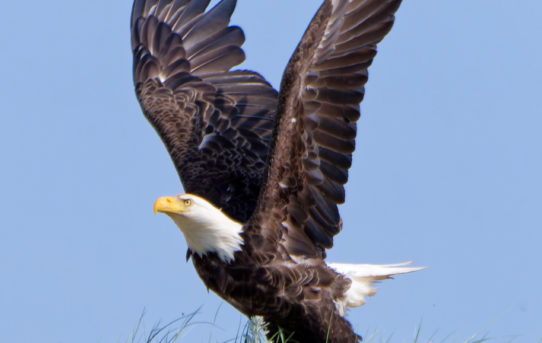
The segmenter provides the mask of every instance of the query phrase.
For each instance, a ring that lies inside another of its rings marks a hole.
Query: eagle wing
[[[210,0],[135,0],[133,7],[131,22],[132,46],[134,58],[133,75],[137,96],[146,117],[154,127],[165,144],[181,178],[185,191],[204,197],[223,210],[226,214],[239,221],[246,221],[253,212],[261,186],[277,107],[277,92],[258,74],[251,71],[229,71],[245,59],[241,46],[244,42],[244,33],[239,27],[229,26],[229,20],[236,4],[236,0],[223,0],[210,10],[205,12]]]
[[[326,0],[316,14],[287,66],[281,85],[276,127],[270,153],[270,161],[267,172],[267,178],[258,202],[258,206],[252,219],[257,221],[262,235],[274,240],[284,248],[288,254],[309,257],[325,257],[325,249],[333,246],[333,238],[341,229],[342,223],[337,206],[345,201],[344,185],[347,181],[355,146],[356,122],[360,116],[360,104],[364,95],[364,86],[368,78],[367,70],[376,54],[376,46],[390,30],[394,21],[394,14],[400,4],[401,0]]]

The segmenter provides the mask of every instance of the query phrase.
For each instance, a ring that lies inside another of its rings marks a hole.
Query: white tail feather
[[[372,286],[374,282],[390,278],[394,275],[403,274],[425,269],[427,267],[406,267],[413,263],[410,261],[405,263],[381,265],[358,264],[328,263],[328,266],[352,281],[351,286],[344,295],[344,298],[335,302],[338,311],[341,316],[345,314],[347,307],[356,307],[364,305],[366,301],[364,297],[376,295],[376,288]]]

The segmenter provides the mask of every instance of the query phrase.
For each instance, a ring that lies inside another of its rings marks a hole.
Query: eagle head
[[[159,198],[154,205],[154,213],[163,213],[169,216],[176,224],[184,235],[188,245],[192,252],[202,256],[212,252],[216,253],[220,259],[225,262],[229,262],[233,261],[235,251],[240,251],[243,240],[240,234],[242,230],[243,225],[226,216],[223,212],[205,199],[196,195],[190,194],[181,194],[176,196],[168,196]]]
[[[212,214],[220,211],[205,199],[192,194],[181,194],[176,196],[167,196],[159,198],[154,205],[154,214],[159,213],[158,212],[166,214],[171,217],[178,216],[183,216],[195,221],[199,221]]]

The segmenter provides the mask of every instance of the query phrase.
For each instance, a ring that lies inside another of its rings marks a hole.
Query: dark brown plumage
[[[310,24],[287,67],[278,93],[257,73],[245,70],[229,71],[244,60],[242,29],[228,25],[236,0],[223,0],[206,13],[209,0],[135,0],[131,21],[135,88],[143,111],[166,145],[183,183],[185,191],[206,199],[234,220],[244,224],[241,235],[244,244],[233,261],[225,261],[213,252],[193,255],[197,271],[207,286],[248,316],[261,315],[270,325],[271,331],[279,327],[300,342],[324,342],[329,328],[329,342],[354,342],[359,339],[343,316],[336,311],[336,303],[344,299],[353,281],[325,264],[325,250],[333,246],[333,238],[341,229],[342,224],[337,205],[345,201],[344,185],[347,181],[355,145],[356,125],[368,75],[367,70],[376,53],[376,45],[391,29],[400,0],[325,0]],[[390,273],[372,278],[387,278]]]
[[[254,209],[261,185],[277,104],[277,93],[259,74],[248,71],[228,71],[244,60],[244,54],[240,47],[245,40],[241,28],[228,26],[236,1],[222,1],[211,11],[203,13],[210,0],[178,1],[138,1],[134,3],[132,18],[132,46],[134,54],[134,81],[137,95],[146,116],[158,132],[167,147],[183,183],[185,191],[204,197],[221,208],[227,214],[241,221],[246,221]]]

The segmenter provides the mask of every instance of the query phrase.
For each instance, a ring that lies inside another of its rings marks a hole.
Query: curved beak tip
[[[162,198],[157,199],[155,203],[154,202],[153,210],[155,216],[159,211],[160,211],[164,209],[164,205],[166,202],[164,198],[165,197],[160,197]]]

